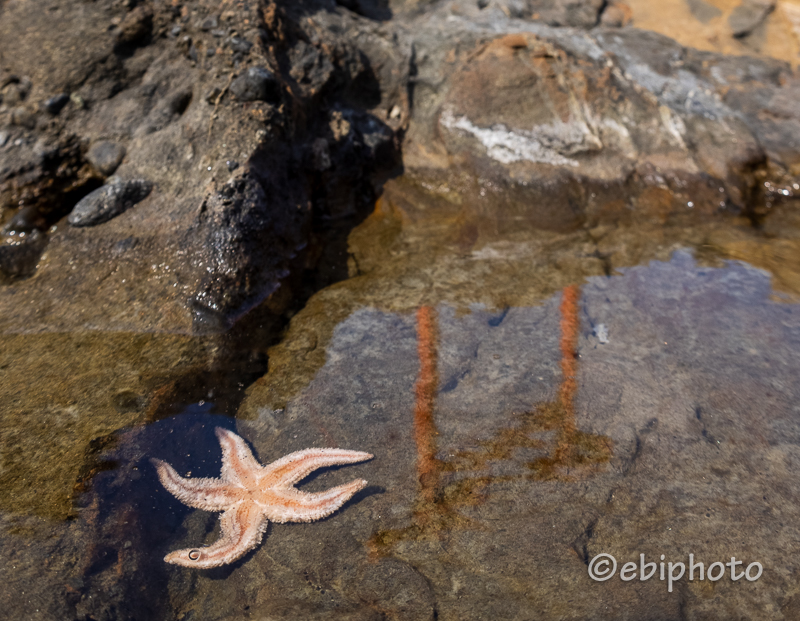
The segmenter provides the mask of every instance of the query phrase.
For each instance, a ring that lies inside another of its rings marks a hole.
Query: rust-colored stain
[[[579,473],[576,468],[587,468],[592,471],[594,467],[609,461],[612,453],[612,441],[609,437],[584,433],[577,428],[574,403],[577,392],[578,353],[577,348],[580,329],[579,308],[580,290],[578,286],[572,285],[564,289],[560,306],[560,319],[561,337],[560,343],[562,379],[556,401],[541,404],[534,410],[531,431],[556,430],[555,446],[551,456],[538,459],[527,465],[534,471],[535,478],[575,480]]]
[[[452,503],[443,493],[441,478],[446,463],[436,458],[438,432],[435,425],[435,408],[438,385],[438,335],[436,310],[429,306],[423,306],[416,312],[418,351],[420,368],[415,386],[415,402],[413,424],[413,431],[417,454],[417,474],[420,490],[412,513],[412,524],[405,528],[380,531],[373,536],[368,543],[368,548],[373,556],[380,556],[388,553],[394,544],[403,540],[418,540],[438,537],[440,533],[452,530],[467,520],[454,512],[453,507],[464,502]]]
[[[492,483],[522,479],[572,481],[596,473],[612,456],[613,443],[609,437],[583,432],[577,428],[574,403],[577,391],[578,356],[577,349],[580,330],[579,308],[580,288],[573,285],[564,289],[560,309],[560,343],[562,379],[555,400],[536,405],[532,410],[515,415],[517,425],[499,430],[492,438],[478,442],[480,449],[460,452],[445,462],[436,457],[437,448],[435,418],[436,391],[438,384],[438,334],[435,309],[425,306],[417,311],[417,332],[420,369],[415,388],[415,404],[413,428],[417,452],[417,473],[420,491],[414,507],[411,525],[405,528],[380,531],[371,538],[368,545],[372,555],[388,554],[395,543],[405,540],[421,540],[435,538],[454,529],[478,525],[458,513],[457,508],[478,504],[484,500],[487,486]],[[522,448],[543,450],[549,453],[526,464],[526,471],[502,476],[491,476],[485,473],[490,462],[513,459],[515,451]]]
[[[423,501],[434,502],[440,468],[436,456],[436,430],[434,420],[434,410],[438,380],[438,346],[436,312],[431,306],[423,306],[417,312],[418,355],[420,362],[420,369],[415,388],[414,435],[417,451],[417,470]]]

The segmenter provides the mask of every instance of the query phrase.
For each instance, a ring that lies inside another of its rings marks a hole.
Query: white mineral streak
[[[577,167],[578,161],[566,157],[559,152],[558,145],[566,150],[577,142],[583,142],[589,131],[584,123],[565,123],[558,121],[537,126],[535,130],[509,130],[505,125],[496,124],[489,128],[482,128],[475,125],[465,116],[455,117],[450,109],[445,109],[440,118],[440,124],[450,130],[460,130],[471,134],[483,144],[491,158],[505,164],[524,160],[532,162],[561,166],[565,165]]]

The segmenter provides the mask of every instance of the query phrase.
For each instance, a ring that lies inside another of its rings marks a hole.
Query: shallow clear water
[[[560,235],[491,225],[474,215],[454,223],[446,209],[399,224],[389,198],[350,236],[351,277],[322,290],[294,317],[280,338],[259,326],[258,311],[230,335],[203,338],[115,333],[4,335],[0,364],[2,376],[0,531],[2,607],[20,618],[138,619],[318,618],[322,619],[639,618],[676,618],[687,605],[698,615],[736,609],[750,615],[790,590],[798,504],[797,348],[800,342],[794,229],[788,225],[776,241],[735,222],[681,227],[604,228]],[[313,493],[363,477],[369,484],[332,516],[311,523],[271,524],[261,545],[232,564],[204,571],[164,563],[168,551],[211,544],[220,536],[217,514],[187,507],[163,488],[149,459],[161,458],[186,477],[219,477],[222,457],[215,426],[241,434],[262,465],[307,447],[331,447],[372,452],[374,461],[317,471],[299,487]],[[590,560],[603,552],[625,562],[645,556],[683,562],[690,553],[710,563],[735,556],[763,563],[765,576],[756,581],[678,581],[679,597],[662,580],[597,582],[587,574]]]

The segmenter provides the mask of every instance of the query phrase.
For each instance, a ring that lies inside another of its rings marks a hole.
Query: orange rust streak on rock
[[[577,390],[577,349],[580,326],[578,303],[580,296],[580,288],[576,285],[571,285],[564,289],[560,306],[561,322],[560,320],[561,336],[560,340],[562,380],[558,394],[563,414],[562,414],[558,444],[555,455],[556,459],[566,456],[566,452],[570,450],[571,440],[577,430],[575,419],[574,401]]]
[[[438,345],[436,321],[437,317],[435,309],[429,306],[422,306],[417,312],[418,355],[420,362],[420,370],[415,387],[414,436],[417,449],[417,471],[422,493],[422,499],[427,502],[433,502],[435,497],[439,468],[436,458],[436,431],[434,419],[434,411],[436,392],[438,385]]]

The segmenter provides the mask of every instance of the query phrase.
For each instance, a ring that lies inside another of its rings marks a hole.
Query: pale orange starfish
[[[221,538],[208,547],[179,550],[169,553],[164,560],[170,563],[195,568],[209,568],[231,563],[259,544],[270,520],[276,522],[310,522],[330,515],[366,485],[367,481],[361,479],[317,493],[306,493],[293,486],[318,468],[361,462],[373,458],[369,453],[337,449],[313,448],[294,452],[266,466],[260,465],[243,439],[231,431],[217,427],[215,431],[223,450],[221,478],[183,478],[167,463],[157,459],[151,459],[165,488],[185,504],[202,510],[221,512]]]

